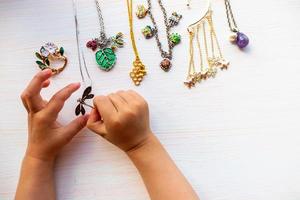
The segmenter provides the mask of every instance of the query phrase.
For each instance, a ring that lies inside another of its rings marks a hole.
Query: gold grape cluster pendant
[[[133,63],[133,67],[130,73],[130,76],[135,85],[138,86],[140,85],[144,77],[147,73],[145,66],[138,57]]]

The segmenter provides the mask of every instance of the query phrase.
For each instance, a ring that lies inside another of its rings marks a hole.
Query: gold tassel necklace
[[[189,61],[189,65],[187,79],[184,83],[188,88],[195,87],[196,84],[201,82],[210,78],[214,78],[218,72],[218,68],[224,70],[228,68],[229,62],[224,59],[221,50],[216,34],[213,22],[212,15],[211,3],[209,1],[209,5],[207,11],[203,17],[199,20],[188,27],[189,37],[189,54],[190,56]],[[195,47],[194,43],[196,43],[196,46],[199,53],[200,68],[196,69],[195,60]]]

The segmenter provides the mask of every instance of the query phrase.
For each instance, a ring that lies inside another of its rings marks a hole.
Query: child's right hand
[[[163,200],[167,199],[178,200],[197,200],[199,199],[191,186],[179,170],[159,141],[151,131],[149,123],[149,110],[146,101],[134,91],[121,91],[116,93],[105,96],[99,96],[94,99],[94,104],[96,108],[92,110],[87,124],[88,128],[100,135],[113,144],[122,149],[126,153],[138,170],[143,179],[152,200]]]
[[[121,149],[126,152],[139,148],[145,144],[152,134],[149,123],[149,111],[147,103],[140,95],[135,92],[130,90],[131,91],[120,91],[116,93],[111,94],[107,96],[99,96],[95,97],[94,101],[95,109],[91,113],[87,125],[88,128],[93,131],[100,135],[107,140]]]

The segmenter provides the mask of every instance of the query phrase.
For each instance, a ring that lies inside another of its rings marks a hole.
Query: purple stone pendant
[[[249,38],[244,33],[240,32],[238,32],[234,33],[231,37],[230,35],[230,41],[234,43],[240,48],[242,49],[246,47],[249,43]]]
[[[238,32],[237,33],[237,37],[236,44],[237,44],[239,48],[245,48],[249,43],[249,39],[244,33]]]

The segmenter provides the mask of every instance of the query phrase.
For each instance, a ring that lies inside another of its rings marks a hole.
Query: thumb
[[[81,130],[86,126],[89,115],[85,115],[77,118],[64,127],[63,126],[63,130],[64,134],[63,135],[66,140],[69,141]]]
[[[89,118],[87,122],[87,126],[90,130],[103,137],[107,134],[107,132],[103,121],[99,113],[96,109],[93,109],[90,114]]]

